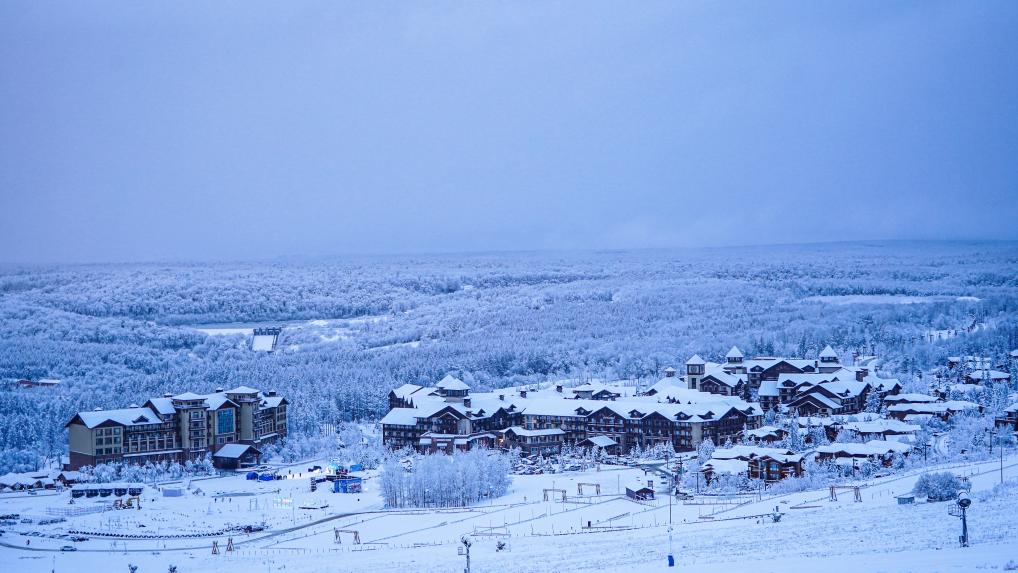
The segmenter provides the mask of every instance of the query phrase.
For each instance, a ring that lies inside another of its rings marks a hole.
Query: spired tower
[[[700,381],[702,380],[705,370],[705,361],[696,354],[686,362],[686,375],[688,388],[694,390],[698,390]]]

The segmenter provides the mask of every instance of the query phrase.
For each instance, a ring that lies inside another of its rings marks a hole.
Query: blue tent
[[[259,474],[256,472],[252,471],[247,473],[246,478],[248,480],[256,480],[259,478]]]
[[[258,476],[258,480],[261,481],[272,481],[275,479],[273,475],[269,474],[262,474]]]

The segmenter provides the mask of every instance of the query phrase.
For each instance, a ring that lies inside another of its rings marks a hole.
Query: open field
[[[911,490],[916,473],[862,482],[862,503],[856,503],[850,490],[831,502],[827,490],[775,496],[751,494],[727,501],[704,496],[669,504],[666,495],[644,502],[631,501],[618,493],[655,478],[639,469],[602,466],[601,470],[515,477],[510,494],[470,508],[390,511],[381,507],[373,472],[367,472],[363,494],[332,494],[324,488],[310,493],[304,465],[292,468],[294,479],[260,483],[235,476],[193,482],[187,496],[167,499],[146,488],[142,510],[121,510],[67,518],[67,522],[48,525],[20,524],[7,527],[0,548],[0,565],[7,570],[30,572],[109,566],[113,571],[134,562],[144,571],[164,571],[171,562],[182,571],[215,571],[227,563],[256,570],[317,571],[378,570],[453,571],[462,565],[455,549],[461,536],[471,534],[474,571],[581,571],[607,566],[624,572],[663,568],[667,552],[669,512],[674,523],[673,544],[680,566],[715,572],[742,565],[762,571],[806,571],[820,561],[836,572],[845,559],[884,571],[968,570],[976,564],[997,568],[1018,557],[1018,523],[1012,519],[1018,508],[1018,487],[981,502],[1000,478],[998,462],[951,466],[956,473],[972,476],[974,504],[970,512],[972,548],[957,549],[958,519],[947,515],[948,503],[898,506],[894,495]],[[17,513],[37,521],[50,508],[67,508],[69,493],[0,498],[0,513]],[[93,532],[81,543],[26,534],[33,531],[56,534],[71,530]],[[263,524],[266,531],[199,536],[231,526]],[[1009,481],[1018,476],[1018,456],[1004,459],[1004,475]],[[544,489],[565,489],[567,501],[544,501]],[[599,484],[601,496],[585,486],[584,496],[577,493],[578,483]],[[64,544],[78,547],[74,553],[58,551]],[[506,541],[507,551],[495,551],[497,541]],[[221,554],[212,556],[212,541],[217,540]],[[775,508],[783,515],[777,524],[772,519]],[[144,534],[157,539],[123,539]],[[225,551],[230,536],[236,551]],[[79,499],[78,504],[111,502]],[[345,530],[336,544],[336,529]],[[513,556],[526,554],[525,564]],[[163,538],[183,534],[197,537]]]

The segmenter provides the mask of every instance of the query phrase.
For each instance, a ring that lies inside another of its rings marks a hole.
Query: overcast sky
[[[1018,2],[653,2],[86,2],[3,1],[0,13],[0,261],[48,262],[263,258],[290,255],[726,245],[865,239],[1018,239]]]

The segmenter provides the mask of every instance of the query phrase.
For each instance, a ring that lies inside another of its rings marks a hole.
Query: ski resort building
[[[235,465],[256,457],[257,448],[227,448],[222,456],[217,454],[227,445],[236,444],[253,446],[272,441],[287,434],[287,400],[272,391],[265,392],[243,386],[228,390],[217,389],[213,394],[186,393],[150,399],[144,405],[114,410],[101,410],[79,412],[67,423],[70,457],[65,469],[74,470],[86,465],[108,462],[184,461],[202,458],[210,453],[218,466]]]
[[[901,391],[901,383],[895,379],[878,378],[865,367],[842,365],[836,352],[828,345],[816,359],[761,357],[746,359],[738,347],[732,347],[726,355],[724,363],[710,363],[695,355],[686,362],[686,376],[682,379],[668,375],[648,391],[648,395],[657,395],[684,383],[686,388],[724,396],[737,396],[747,400],[758,401],[763,411],[774,410],[783,405],[804,415],[825,416],[863,412],[870,394],[874,392],[879,400]]]
[[[708,436],[717,443],[736,438],[742,431],[759,427],[762,415],[758,407],[735,396],[718,395],[685,389],[669,393],[669,398],[650,396],[623,396],[624,389],[592,384],[582,385],[567,392],[559,384],[553,389],[519,388],[472,394],[465,382],[448,375],[433,388],[407,384],[391,391],[389,397],[390,411],[382,420],[383,442],[392,448],[409,447],[424,451],[467,449],[494,436],[494,447],[518,447],[527,454],[557,453],[564,445],[607,444],[613,451],[626,452],[636,447],[646,448],[668,443],[677,451],[692,451]],[[436,447],[436,436],[441,436],[443,447]]]

